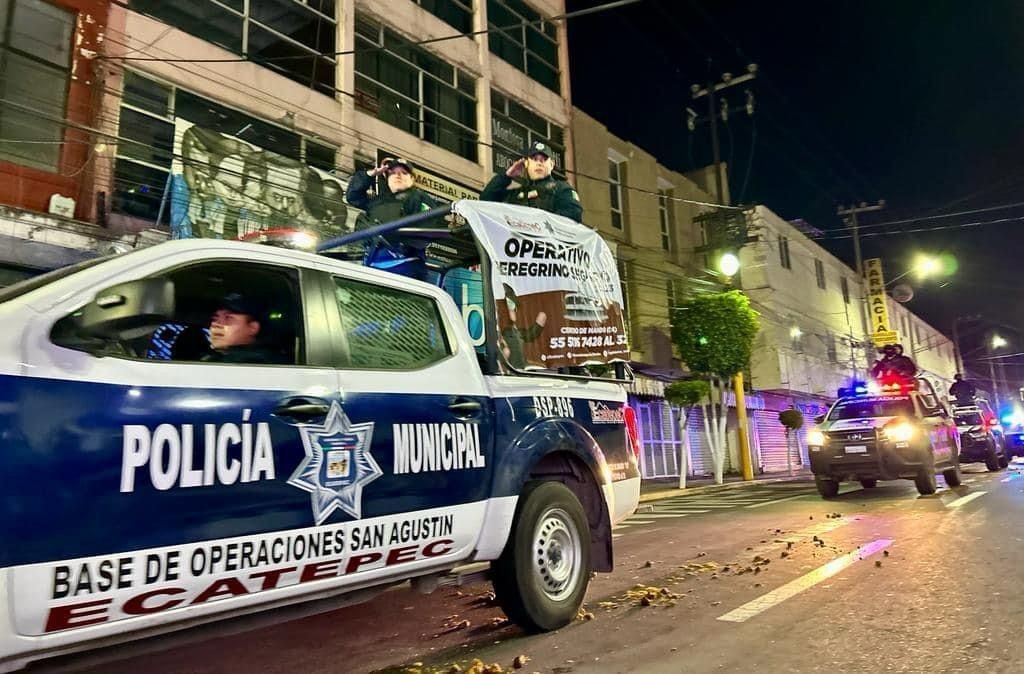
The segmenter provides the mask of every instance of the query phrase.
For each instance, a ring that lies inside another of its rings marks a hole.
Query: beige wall
[[[584,209],[584,222],[602,233],[605,238],[615,243],[617,258],[629,265],[627,273],[633,359],[665,368],[673,367],[669,325],[667,279],[677,280],[681,293],[699,272],[693,266],[693,248],[699,244],[699,235],[693,225],[693,216],[702,211],[701,207],[681,202],[680,198],[708,202],[712,199],[686,176],[661,166],[654,156],[635,145],[611,134],[603,124],[579,109],[574,109],[572,125],[575,140],[576,184]],[[623,161],[623,229],[612,227],[608,163],[610,154]],[[662,249],[658,189],[671,189],[674,200],[669,200],[670,250]]]
[[[759,241],[745,247],[741,254],[743,288],[761,314],[762,330],[758,337],[752,362],[752,385],[759,390],[792,390],[832,397],[838,387],[848,385],[854,366],[861,377],[877,354],[868,345],[856,273],[791,224],[762,205],[755,210],[754,229]],[[952,346],[949,339],[915,315],[906,306],[890,301],[890,317],[900,334],[906,351],[942,390],[952,378],[954,364]],[[790,270],[781,265],[779,235],[788,238]],[[825,289],[819,288],[814,260],[821,260],[825,274]],[[849,290],[849,302],[844,301],[840,279],[845,279]],[[908,337],[903,327],[905,320],[917,328]],[[835,355],[830,357],[829,344],[834,341]],[[794,327],[802,334],[796,338],[790,335]]]

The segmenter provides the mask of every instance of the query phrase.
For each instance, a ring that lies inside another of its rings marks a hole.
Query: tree
[[[757,312],[751,308],[748,298],[737,290],[697,296],[680,306],[674,313],[672,323],[672,339],[683,361],[693,373],[708,382],[708,389],[701,401],[704,412],[704,430],[711,450],[716,483],[723,483],[729,384],[736,375],[749,367],[754,342],[760,326]]]
[[[677,381],[665,388],[665,398],[670,404],[680,407],[680,413],[677,420],[679,437],[683,440],[680,449],[680,467],[679,486],[680,490],[686,488],[686,481],[688,470],[688,460],[690,449],[689,437],[687,431],[687,420],[693,407],[709,396],[710,390],[708,383],[704,380]]]

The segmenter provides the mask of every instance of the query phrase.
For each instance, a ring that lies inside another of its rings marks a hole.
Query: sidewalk
[[[641,482],[640,503],[651,502],[685,494],[710,493],[749,486],[786,482],[813,481],[813,476],[809,470],[794,471],[792,476],[788,475],[770,474],[766,476],[757,477],[750,481],[745,481],[739,476],[731,475],[725,476],[723,485],[715,484],[713,478],[688,478],[686,489],[678,489],[678,478],[664,478],[646,479]]]

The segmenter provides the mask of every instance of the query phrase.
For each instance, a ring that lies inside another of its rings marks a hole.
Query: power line
[[[411,46],[420,46],[464,38],[470,38],[496,31],[503,32],[511,29],[565,20],[602,12],[642,2],[644,0],[616,0],[598,6],[535,20],[526,20],[503,26],[495,26],[475,31],[454,33],[449,35],[421,40],[407,43]],[[251,61],[255,63],[284,61],[317,58],[334,58],[381,50],[388,51],[389,47],[381,46],[359,48],[334,52],[317,52],[311,51],[307,54],[253,59],[246,57],[218,58],[214,59],[176,58],[169,59],[148,57],[106,56],[100,57],[108,60],[131,61],[155,61],[167,63],[231,63]],[[122,2],[114,2],[126,9],[136,11],[129,5]]]

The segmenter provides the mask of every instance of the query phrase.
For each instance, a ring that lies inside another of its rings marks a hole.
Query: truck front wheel
[[[500,558],[492,563],[492,576],[497,600],[508,617],[526,631],[537,632],[554,630],[569,624],[575,617],[583,600],[591,575],[590,552],[590,531],[585,512],[575,494],[560,482],[528,482],[520,498],[509,539]]]

